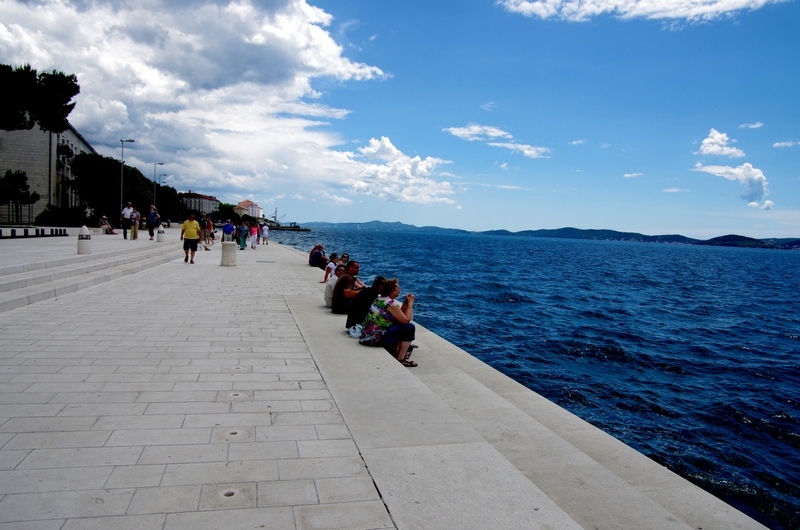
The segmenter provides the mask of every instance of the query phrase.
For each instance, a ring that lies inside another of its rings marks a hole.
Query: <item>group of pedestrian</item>
[[[397,278],[387,279],[382,276],[376,276],[369,288],[357,277],[361,267],[358,262],[350,259],[348,253],[343,253],[341,258],[334,252],[328,259],[324,254],[324,247],[316,244],[309,254],[309,265],[325,269],[325,275],[321,283],[326,283],[323,296],[326,307],[330,307],[334,314],[347,314],[345,327],[353,337],[359,339],[360,344],[367,346],[381,346],[406,367],[419,366],[416,362],[409,358],[414,347],[412,343],[415,338],[415,328],[413,321],[415,295],[408,293],[402,301],[398,300],[401,290]],[[321,259],[326,263],[320,267]]]
[[[154,232],[161,224],[161,218],[156,207],[151,205],[145,219],[131,202],[127,202],[120,214],[120,226],[123,232],[123,238],[128,240],[128,231],[130,230],[131,240],[137,240],[139,232],[140,225],[144,220],[150,236],[150,240],[154,240]],[[106,234],[117,235],[108,220],[107,216],[103,215],[98,221],[98,225]]]
[[[266,245],[269,241],[269,226],[265,223],[252,222],[242,221],[239,226],[234,225],[229,218],[223,227],[223,241],[234,241],[238,243],[240,250],[246,250],[249,241],[250,249],[255,249],[259,244]]]
[[[191,213],[188,220],[182,224],[181,239],[184,243],[185,262],[194,264],[194,256],[201,241],[204,249],[208,251],[215,240],[215,234],[213,222],[209,216],[200,215],[200,220],[195,220],[195,214]],[[269,244],[269,226],[265,223],[243,221],[237,226],[229,218],[222,228],[222,242],[237,242],[240,250],[246,249],[249,241],[250,248],[254,249],[260,244]]]

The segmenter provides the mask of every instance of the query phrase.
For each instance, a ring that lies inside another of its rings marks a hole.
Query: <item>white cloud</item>
[[[772,209],[774,205],[774,201],[767,200],[762,203],[756,202],[756,201],[748,203],[748,206],[752,208],[756,208],[767,211]]]
[[[771,3],[777,3],[782,0],[496,0],[495,4],[501,6],[510,12],[530,17],[536,17],[544,19],[553,18],[574,21],[585,21],[606,14],[611,14],[623,19],[639,18],[696,21],[707,21],[730,15],[739,11],[757,9]]]
[[[635,178],[641,176],[643,176],[643,173],[627,173],[622,176],[625,178]]]
[[[449,196],[455,193],[449,182],[437,181],[430,178],[437,166],[451,162],[442,159],[430,157],[422,159],[418,156],[412,158],[398,150],[386,136],[379,140],[371,139],[368,145],[358,149],[359,155],[347,154],[355,166],[357,177],[345,179],[353,193],[378,197],[383,199],[424,204],[437,202],[455,203]],[[366,163],[359,163],[360,157],[370,161]]]
[[[501,189],[516,190],[521,189],[523,188],[519,186],[509,185],[496,185],[495,187]]]
[[[580,145],[585,143],[587,141],[584,139],[579,139],[581,140],[577,140],[569,142],[572,145]]]
[[[491,111],[496,107],[496,104],[493,102],[488,102],[485,104],[481,105],[482,110]]]
[[[663,190],[662,191],[662,192],[667,193],[676,193],[687,192],[690,190],[678,188],[668,188]]]
[[[491,142],[487,145],[498,147],[506,148],[516,152],[520,152],[525,156],[531,158],[550,158],[546,155],[551,151],[550,148],[533,146],[525,144],[511,143],[503,143]]]
[[[763,127],[763,123],[759,122],[756,122],[751,124],[743,123],[745,124],[740,124],[739,127],[741,129],[755,129]]]
[[[497,162],[495,162],[495,165],[500,168],[504,170],[508,170],[508,163],[506,162],[501,163]]]
[[[729,139],[727,134],[718,132],[718,131],[712,128],[707,138],[703,140],[700,149],[695,154],[717,155],[733,157],[745,157],[745,152],[737,148],[727,146]],[[735,142],[735,140],[731,140],[730,141]]]
[[[485,140],[497,138],[512,138],[511,134],[496,127],[475,124],[471,124],[465,127],[452,127],[443,129],[443,131],[448,132],[457,137],[468,141]]]
[[[728,166],[707,166],[697,163],[694,170],[704,172],[730,180],[739,182],[746,187],[745,191],[740,195],[744,200],[748,201],[749,205],[758,204],[765,196],[769,195],[768,182],[762,171],[753,167],[750,163],[746,163],[736,168]],[[773,203],[770,201],[765,201],[763,205],[769,204],[770,209]]]
[[[784,147],[792,147],[796,145],[800,145],[800,142],[788,141],[784,142],[777,142],[773,144],[773,147],[779,148]]]
[[[354,201],[345,197],[334,195],[324,191],[320,193],[324,198],[335,204],[345,205],[349,205],[354,203]]]
[[[328,125],[347,116],[350,110],[327,106],[313,84],[319,78],[348,82],[385,79],[380,68],[347,59],[328,30],[333,17],[303,0],[247,0],[202,4],[159,0],[122,4],[111,0],[31,2],[0,1],[0,62],[11,64],[29,63],[38,70],[56,69],[77,74],[81,90],[70,121],[102,154],[119,157],[119,138],[134,138],[136,142],[125,147],[126,162],[148,174],[154,160],[166,162],[170,171],[166,182],[181,191],[191,189],[211,194],[225,201],[250,194],[270,202],[270,197],[320,198],[346,205],[353,192],[407,202],[453,202],[450,184],[433,180],[429,172],[446,161],[433,157],[413,159],[397,151],[392,158],[371,160],[369,146],[356,153],[338,150],[349,142]]]
[[[531,158],[549,158],[545,155],[551,151],[549,148],[533,146],[525,144],[505,142],[490,142],[489,140],[504,138],[510,139],[513,138],[512,134],[493,126],[488,126],[475,124],[471,124],[465,127],[449,127],[442,130],[467,141],[486,141],[489,146],[506,148],[516,152],[520,152],[525,156]]]

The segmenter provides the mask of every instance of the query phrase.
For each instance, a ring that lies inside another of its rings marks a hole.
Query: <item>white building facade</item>
[[[263,209],[258,205],[252,201],[246,200],[238,203],[237,207],[246,210],[247,215],[258,219],[263,218]]]
[[[31,221],[49,205],[60,207],[74,207],[81,203],[69,185],[72,178],[68,162],[73,156],[83,153],[97,154],[95,150],[71,124],[68,129],[60,133],[43,131],[37,126],[30,130],[6,131],[0,129],[0,175],[4,175],[8,170],[15,171],[20,170],[26,172],[31,192],[37,192],[41,199],[32,205],[32,216]],[[0,220],[8,219],[9,205],[2,205],[0,209]]]
[[[210,213],[219,210],[220,201],[216,197],[195,193],[190,191],[181,195],[182,200],[188,209],[192,210],[196,210],[204,214]]]

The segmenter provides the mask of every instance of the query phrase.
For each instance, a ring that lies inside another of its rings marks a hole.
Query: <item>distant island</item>
[[[302,223],[306,227],[351,230],[396,231],[425,233],[474,234],[498,236],[535,237],[571,239],[621,241],[655,243],[683,244],[751,248],[800,250],[800,238],[780,238],[758,239],[737,235],[726,235],[706,240],[695,239],[680,235],[646,235],[638,233],[596,229],[581,229],[569,227],[554,229],[527,230],[515,232],[504,230],[495,230],[476,232],[432,226],[419,227],[398,222],[385,222],[374,220],[369,222],[351,223],[338,223],[314,222]]]

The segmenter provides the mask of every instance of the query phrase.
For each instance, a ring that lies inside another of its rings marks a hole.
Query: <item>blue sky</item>
[[[345,0],[192,3],[148,1],[134,6],[61,2],[25,3],[0,0],[0,60],[78,74],[82,91],[70,120],[100,152],[118,158],[120,138],[137,139],[125,147],[126,162],[153,176],[153,162],[166,162],[156,170],[175,188],[210,194],[230,203],[248,198],[297,222],[393,221],[468,229],[606,228],[652,234],[676,233],[704,238],[733,233],[757,237],[800,237],[800,60],[800,3],[751,0],[533,2],[526,0],[369,2]],[[65,24],[81,31],[63,32]]]

